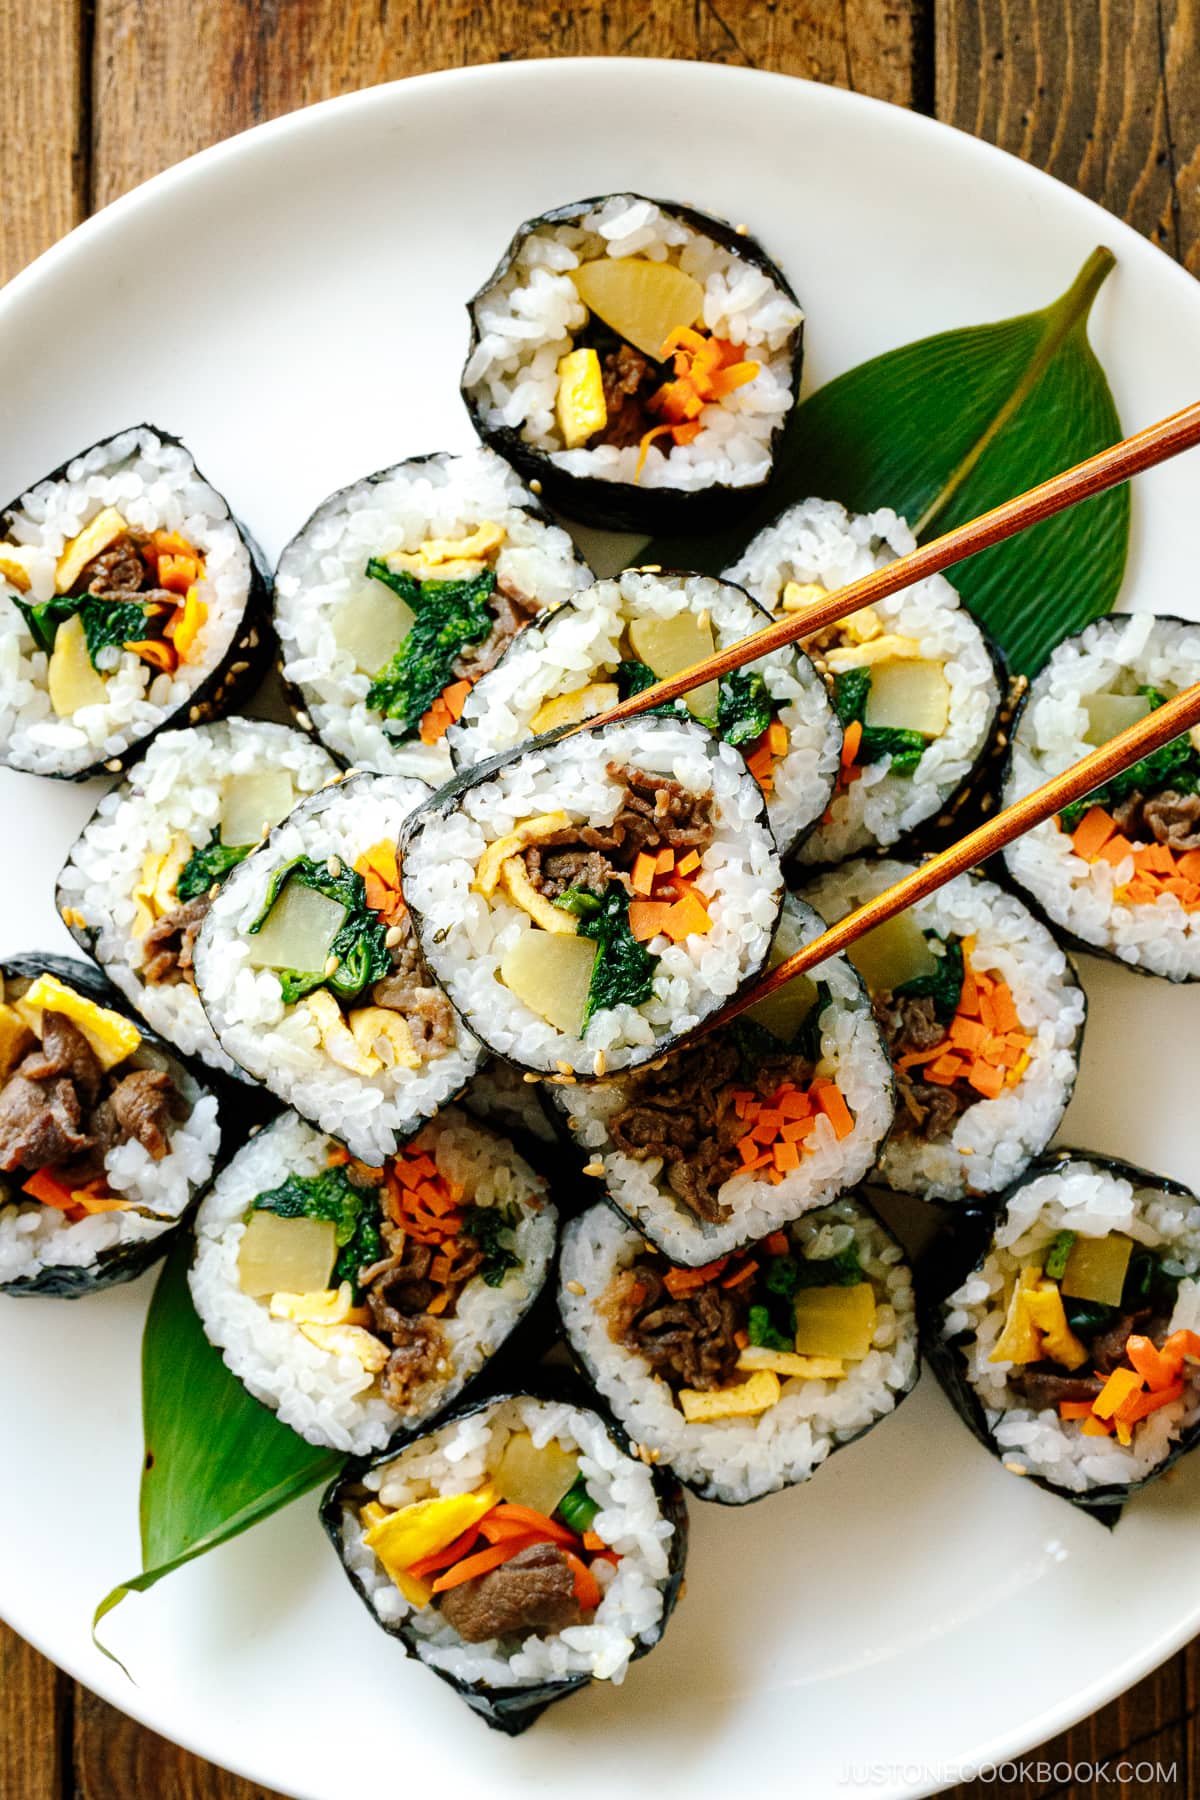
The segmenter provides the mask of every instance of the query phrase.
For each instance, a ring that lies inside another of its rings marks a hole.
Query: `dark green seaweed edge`
[[[1016,1193],[1034,1179],[1070,1163],[1084,1163],[1129,1181],[1136,1187],[1149,1187],[1200,1206],[1200,1199],[1185,1185],[1135,1164],[1096,1152],[1064,1147],[1032,1160],[1020,1177],[992,1199],[994,1204],[976,1209],[959,1207],[954,1215],[957,1228],[932,1264],[925,1293],[921,1294],[921,1331],[924,1356],[958,1416],[988,1453],[1003,1466],[1013,1456],[995,1443],[980,1399],[966,1375],[957,1340],[946,1340],[942,1330],[949,1295],[987,1259],[997,1222]],[[1068,1502],[1111,1528],[1117,1524],[1125,1503],[1159,1478],[1200,1441],[1200,1419],[1187,1428],[1157,1467],[1140,1480],[1126,1484],[1112,1484],[1080,1494],[1036,1474],[1020,1478]]]
[[[75,1299],[136,1278],[163,1256],[185,1222],[202,1188],[192,1185],[191,1198],[183,1214],[152,1239],[102,1250],[91,1265],[47,1265],[37,1274],[0,1284],[0,1292],[17,1297],[36,1295]],[[55,953],[28,952],[0,962],[0,977],[33,980],[39,973],[49,973],[136,1024],[145,1041],[188,1075],[200,1090],[199,1098],[216,1093],[220,1120],[220,1095],[214,1083],[203,1077],[143,1020],[97,966]],[[20,1194],[0,1192],[0,1208],[20,1202]],[[220,1149],[213,1170],[220,1165]]]
[[[656,731],[661,728],[696,732],[703,737],[710,749],[721,741],[705,727],[695,722],[642,715],[637,719],[594,728],[566,726],[528,741],[455,774],[423,805],[415,809],[405,820],[400,833],[401,862],[432,817],[446,817],[458,806],[464,794],[491,779],[521,757],[542,752],[571,734],[591,740],[634,721]],[[431,972],[465,1028],[495,1060],[507,1062],[511,1067],[552,1083],[559,1079],[552,1070],[535,1068],[499,1052],[479,1038],[476,1028],[437,974],[436,955],[430,956],[430,945],[439,942],[425,929],[424,914],[409,900],[409,910],[421,951]],[[666,1055],[695,1034],[670,1034],[645,1047],[645,1053],[621,1069],[622,1074]],[[775,846],[763,797],[755,782],[758,803],[756,820]],[[765,965],[769,947],[760,961],[747,971],[736,992],[750,985]],[[782,872],[776,890],[776,918],[771,937],[777,927],[786,890]],[[590,1081],[597,1077],[576,1071],[573,1080]],[[754,781],[742,765],[744,780]]]
[[[72,462],[131,430],[149,430],[162,442],[183,449],[191,461],[193,472],[225,502],[229,518],[249,554],[250,580],[240,622],[228,650],[205,679],[181,704],[118,754],[102,758],[77,771],[33,770],[12,759],[6,743],[0,749],[0,764],[22,774],[33,774],[42,778],[78,782],[107,774],[120,773],[143,754],[150,741],[163,730],[213,721],[239,709],[257,688],[271,660],[274,637],[270,616],[267,564],[257,543],[235,515],[223,493],[203,474],[185,440],[145,420],[106,434],[93,444],[75,452],[55,469],[29,485],[0,512],[0,528],[21,505],[25,494],[45,482],[62,481]]]
[[[320,1520],[344,1572],[375,1625],[401,1644],[406,1654],[444,1682],[491,1727],[514,1737],[529,1727],[546,1707],[591,1684],[592,1677],[583,1673],[533,1686],[493,1688],[482,1682],[468,1682],[423,1662],[416,1651],[420,1639],[401,1621],[386,1624],[379,1617],[361,1583],[347,1565],[344,1552],[343,1493],[367,1472],[387,1462],[431,1432],[513,1399],[527,1397],[568,1404],[597,1418],[617,1447],[630,1457],[635,1456],[628,1434],[594,1393],[572,1378],[539,1372],[535,1380],[458,1403],[432,1426],[424,1425],[395,1439],[383,1452],[349,1462],[324,1492],[320,1508]],[[649,1470],[662,1515],[674,1526],[667,1576],[658,1584],[665,1603],[657,1634],[649,1643],[639,1638],[630,1661],[639,1660],[661,1640],[681,1591],[687,1550],[688,1522],[685,1500],[678,1480],[656,1465]]]
[[[790,413],[773,433],[768,448],[768,470],[761,483],[739,487],[716,482],[697,490],[674,487],[643,488],[631,482],[613,482],[567,473],[523,440],[518,428],[486,426],[480,404],[461,380],[460,393],[474,429],[482,440],[510,463],[527,482],[537,481],[552,505],[573,519],[599,529],[661,531],[683,530],[702,520],[707,530],[734,520],[760,497],[773,472],[775,455]],[[757,240],[720,219],[688,206],[659,199],[649,202],[767,275],[797,306],[801,304],[786,276]],[[507,273],[524,239],[542,227],[575,223],[612,195],[599,195],[556,208],[521,222],[493,271],[467,303],[470,332],[465,367],[480,340],[475,307]],[[793,409],[798,399],[803,362],[805,321],[802,317],[794,338],[791,388]],[[630,191],[633,199],[648,198]]]

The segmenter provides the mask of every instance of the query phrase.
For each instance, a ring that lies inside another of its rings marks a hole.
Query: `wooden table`
[[[656,0],[430,0],[0,0],[0,66],[10,79],[0,112],[1,282],[92,211],[182,157],[243,128],[322,98],[426,70],[520,57],[606,54],[694,58],[777,70],[853,89],[925,111],[1009,149],[1089,194],[1200,275],[1200,30],[1195,0]],[[266,1794],[157,1738],[77,1686],[0,1625],[0,1800],[270,1800]],[[1194,1644],[1107,1708],[1025,1760],[1059,1766],[1052,1779],[971,1785],[957,1796],[1179,1796],[1200,1788],[1200,1654]],[[1131,1750],[1137,1762],[1176,1766],[1173,1781],[1064,1781],[1063,1765],[1115,1762]]]

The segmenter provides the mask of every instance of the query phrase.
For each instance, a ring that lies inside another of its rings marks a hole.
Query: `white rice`
[[[1081,1155],[1072,1155],[1050,1171],[1037,1173],[1009,1198],[985,1262],[946,1301],[941,1335],[948,1341],[970,1332],[970,1341],[956,1347],[965,1360],[965,1372],[980,1399],[995,1446],[1012,1472],[1036,1475],[1070,1493],[1137,1482],[1152,1474],[1182,1433],[1200,1417],[1200,1378],[1194,1365],[1186,1365],[1185,1394],[1136,1425],[1128,1448],[1113,1437],[1083,1436],[1080,1421],[1062,1421],[1055,1409],[1034,1410],[1007,1386],[1014,1364],[989,1360],[1005,1324],[1009,1294],[1022,1265],[1041,1261],[1051,1240],[1063,1229],[1096,1239],[1117,1231],[1165,1255],[1185,1269],[1169,1330],[1200,1330],[1200,1207],[1191,1195],[1177,1195],[1118,1173]]]
[[[385,1506],[397,1508],[431,1496],[472,1492],[498,1464],[511,1433],[526,1430],[538,1448],[555,1441],[564,1450],[579,1452],[579,1465],[591,1496],[601,1507],[590,1528],[621,1554],[618,1566],[596,1561],[591,1569],[604,1594],[591,1623],[568,1627],[552,1635],[466,1644],[433,1605],[419,1611],[409,1605],[365,1543],[355,1508],[344,1510],[344,1554],[348,1570],[387,1628],[403,1625],[421,1661],[449,1677],[492,1687],[524,1687],[583,1675],[620,1684],[637,1649],[657,1643],[664,1625],[664,1588],[669,1576],[672,1526],[662,1515],[650,1469],[618,1448],[597,1414],[574,1406],[527,1397],[505,1400],[443,1426],[363,1476],[364,1484]]]
[[[67,720],[54,714],[47,691],[48,656],[37,647],[14,601],[17,590],[0,575],[0,737],[9,766],[41,774],[76,774],[124,753],[181,707],[221,663],[236,638],[251,587],[251,556],[223,498],[198,474],[189,451],[142,425],[99,444],[72,460],[62,480],[45,480],[23,496],[4,521],[7,540],[38,549],[25,602],[45,602],[55,595],[55,564],[67,543],[101,510],[114,505],[132,527],[148,532],[159,529],[181,533],[205,557],[205,575],[197,589],[209,612],[191,659],[172,675],[156,671],[132,652],[114,647],[99,654],[108,690],[104,704],[83,707]]]
[[[597,583],[547,619],[533,623],[518,636],[498,665],[476,684],[467,700],[461,720],[446,734],[457,767],[465,767],[524,742],[531,734],[531,719],[546,701],[596,682],[610,681],[622,657],[621,640],[631,620],[642,617],[671,618],[688,611],[710,616],[716,648],[726,647],[764,628],[769,622],[762,610],[731,584],[709,578],[630,569],[613,579]],[[821,677],[804,653],[788,648],[746,666],[762,675],[789,736],[787,753],[776,763],[766,810],[781,853],[823,814],[830,800],[839,765],[842,735]]]
[[[592,479],[695,491],[717,483],[738,487],[762,483],[770,473],[772,437],[791,411],[793,370],[803,315],[795,300],[762,270],[647,198],[619,193],[580,213],[574,223],[542,224],[523,234],[508,269],[473,301],[471,309],[478,337],[463,373],[463,386],[488,431],[507,428],[565,472]],[[701,431],[692,443],[661,450],[659,439],[650,445],[639,476],[639,446],[565,449],[555,413],[559,364],[590,317],[570,277],[571,269],[605,256],[638,257],[679,267],[704,287],[703,324],[710,332],[737,345],[761,367],[755,379],[700,413]]]
[[[211,1066],[235,1075],[239,1069],[219,1045],[193,987],[187,980],[167,985],[142,981],[143,940],[132,933],[137,908],[133,895],[148,855],[165,855],[180,834],[196,849],[204,848],[219,825],[224,791],[232,778],[267,768],[286,769],[298,800],[320,789],[338,773],[327,751],[300,732],[264,721],[235,718],[209,725],[160,734],[121,785],[106,794],[73,847],[58,880],[58,910],[72,912],[71,929],[95,934],[93,952],[108,976],[155,1030],[184,1055],[198,1055]]]
[[[168,1067],[190,1109],[187,1118],[167,1124],[170,1149],[157,1162],[134,1138],[109,1150],[104,1157],[106,1185],[113,1194],[128,1199],[137,1210],[96,1213],[73,1224],[55,1208],[19,1198],[0,1204],[0,1289],[10,1283],[32,1279],[51,1269],[89,1269],[103,1253],[157,1239],[178,1222],[192,1198],[210,1179],[221,1143],[217,1098],[203,1093],[184,1069],[169,1064],[153,1046],[143,1045],[117,1073],[126,1073],[137,1067]]]
[[[446,742],[426,745],[365,705],[371,678],[337,642],[334,625],[340,608],[355,597],[381,591],[365,569],[370,558],[417,551],[426,539],[462,539],[486,521],[504,526],[506,535],[495,561],[496,576],[548,608],[558,605],[592,579],[566,532],[538,515],[531,495],[503,459],[481,447],[460,455],[439,454],[402,463],[331,495],[283,551],[275,581],[275,615],[284,677],[298,687],[315,731],[336,755],[353,766],[419,777],[436,786],[453,770]]]
[[[799,860],[812,866],[838,862],[871,845],[890,846],[940,810],[971,775],[993,729],[1000,699],[995,668],[981,631],[947,580],[938,574],[873,605],[887,629],[919,641],[922,658],[940,663],[951,694],[946,732],[930,743],[913,775],[892,775],[890,755],[863,767],[861,775],[834,800],[826,819],[799,849]],[[771,614],[779,613],[786,584],[817,585],[831,592],[915,549],[915,539],[904,521],[888,508],[864,515],[850,515],[836,502],[809,499],[789,509],[757,535],[725,577],[745,587]]]
[[[492,1051],[532,1071],[555,1073],[563,1063],[589,1076],[649,1060],[663,1040],[686,1034],[733,993],[765,960],[779,911],[781,876],[773,841],[762,817],[762,796],[738,753],[698,726],[665,718],[618,725],[518,753],[439,808],[430,807],[416,822],[404,850],[404,884],[426,959],[458,1010]],[[694,881],[705,897],[713,926],[676,944],[660,933],[645,946],[658,960],[651,998],[637,1008],[623,1004],[596,1012],[582,1037],[566,1035],[526,1006],[498,978],[502,956],[530,926],[529,918],[498,890],[488,899],[471,888],[484,849],[523,820],[558,809],[580,823],[611,824],[625,790],[605,772],[610,760],[675,780],[695,794],[712,793],[715,834]]]
[[[422,1387],[413,1410],[399,1413],[381,1394],[378,1380],[352,1355],[334,1355],[313,1344],[292,1321],[271,1317],[266,1300],[246,1295],[239,1285],[238,1260],[247,1215],[256,1196],[281,1184],[290,1175],[312,1176],[326,1171],[331,1142],[289,1111],[248,1142],[215,1182],[196,1216],[196,1257],[188,1280],[205,1333],[248,1390],[309,1442],[360,1455],[382,1447],[400,1428],[409,1428],[443,1411],[496,1351],[539,1292],[555,1247],[556,1211],[547,1201],[544,1183],[507,1142],[450,1107],[424,1128],[411,1146],[432,1155],[442,1174],[464,1188],[464,1205],[515,1205],[522,1215],[514,1231],[514,1251],[523,1263],[494,1288],[477,1277],[461,1291],[454,1316],[441,1321],[451,1372],[432,1393]]]
[[[774,1184],[760,1173],[736,1172],[718,1189],[718,1201],[729,1215],[717,1224],[700,1219],[668,1186],[662,1156],[637,1158],[618,1148],[609,1134],[608,1120],[629,1101],[630,1081],[555,1087],[550,1091],[566,1117],[575,1142],[592,1167],[601,1163],[604,1183],[614,1204],[672,1259],[696,1267],[771,1232],[813,1208],[824,1205],[866,1175],[892,1118],[892,1069],[858,974],[844,957],[832,957],[811,970],[809,980],[828,983],[829,1001],[820,1017],[821,1057],[813,1073],[835,1079],[855,1120],[852,1132],[840,1141],[827,1117],[820,1113],[814,1130],[804,1141],[799,1167]],[[821,933],[825,924],[810,907],[788,895],[780,931],[787,955]]]
[[[427,798],[427,788],[411,777],[361,775],[323,791],[294,810],[261,847],[235,869],[216,895],[196,944],[195,973],[203,1006],[226,1054],[317,1127],[344,1142],[362,1160],[375,1166],[439,1107],[459,1093],[477,1066],[481,1050],[473,1038],[459,1027],[450,1046],[412,1070],[385,1067],[372,1076],[355,1075],[335,1062],[322,1047],[316,1019],[305,999],[285,1006],[276,973],[251,966],[249,927],[261,912],[272,873],[298,856],[335,857],[347,868],[380,840],[395,840],[407,813]]]
[[[559,1301],[568,1336],[601,1393],[631,1437],[656,1451],[681,1479],[710,1498],[740,1504],[809,1478],[837,1446],[852,1440],[894,1409],[915,1382],[919,1358],[912,1276],[899,1247],[865,1208],[848,1197],[790,1227],[795,1252],[804,1258],[835,1256],[853,1241],[858,1244],[863,1271],[876,1290],[877,1314],[871,1350],[839,1380],[781,1378],[781,1399],[757,1416],[688,1424],[667,1382],[653,1372],[645,1358],[612,1338],[600,1303],[614,1276],[634,1261],[642,1248],[641,1235],[601,1204],[571,1222],[564,1233]]]
[[[1019,1081],[991,1100],[981,1097],[959,1114],[949,1135],[927,1142],[917,1137],[890,1137],[882,1148],[875,1174],[892,1189],[929,1199],[952,1200],[995,1192],[1012,1183],[1055,1134],[1069,1099],[1076,1076],[1086,1013],[1086,997],[1065,954],[1048,931],[1019,900],[983,878],[962,875],[910,909],[921,930],[975,940],[970,966],[1003,979],[1011,990],[1022,1031],[1030,1035],[1029,1064]],[[832,923],[908,874],[916,865],[863,859],[816,877],[804,890],[806,898]]]
[[[1200,680],[1200,624],[1141,612],[1105,617],[1060,644],[1033,683],[1016,728],[1003,798],[1007,806],[1095,749],[1085,738],[1089,722],[1084,702],[1088,695],[1111,692],[1134,693],[1145,684],[1169,695]],[[1131,856],[1115,866],[1101,859],[1089,864],[1075,854],[1070,838],[1054,819],[1029,831],[1004,853],[1009,872],[1053,922],[1091,946],[1153,974],[1180,981],[1200,978],[1200,911],[1187,912],[1176,895],[1160,894],[1151,904],[1133,904],[1118,894],[1134,874]]]

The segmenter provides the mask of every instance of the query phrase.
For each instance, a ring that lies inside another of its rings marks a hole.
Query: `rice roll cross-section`
[[[219,1177],[198,1211],[191,1290],[206,1333],[247,1388],[310,1442],[362,1454],[441,1413],[490,1359],[537,1298],[553,1254],[557,1219],[542,1180],[506,1139],[450,1106],[379,1167],[366,1166],[289,1111],[249,1141]]]
[[[703,576],[632,569],[590,588],[551,615],[524,628],[498,663],[469,693],[461,719],[447,734],[456,766],[465,767],[559,726],[578,723],[767,626],[764,611],[733,585]],[[843,736],[823,682],[804,652],[788,647],[689,693],[671,710],[700,720],[741,751],[766,796],[768,817],[782,853],[826,812],[838,773]]]
[[[561,1262],[560,1308],[570,1343],[596,1387],[630,1435],[704,1498],[737,1505],[809,1478],[834,1450],[864,1433],[897,1406],[917,1380],[918,1348],[912,1277],[901,1249],[865,1205],[849,1195],[699,1269],[673,1263],[603,1205],[594,1206],[566,1227]]]
[[[1171,742],[1045,824],[1035,827],[1004,853],[1008,871],[1053,926],[1071,934],[1081,946],[1149,973],[1178,981],[1200,978],[1200,732],[1193,731]],[[1016,726],[1004,791],[1005,805],[1021,797],[1147,715],[1179,691],[1200,680],[1200,623],[1140,612],[1106,617],[1061,642],[1033,682]]]
[[[218,1104],[161,1042],[121,1009],[115,992],[95,969],[70,958],[33,954],[5,961],[0,971],[0,1292],[80,1296],[134,1277],[164,1251],[170,1233],[211,1175],[220,1144]]]
[[[590,1175],[602,1177],[611,1202],[662,1252],[682,1265],[698,1266],[733,1251],[831,1199],[868,1174],[892,1118],[892,1070],[863,983],[848,960],[835,956],[752,1007],[738,1018],[648,1067],[591,1085],[556,1085],[550,1090]],[[788,895],[769,958],[772,967],[823,931],[823,922],[808,906]]]
[[[987,754],[1002,700],[1002,672],[980,628],[941,575],[916,583],[806,640],[804,646],[825,676],[845,735],[839,783],[827,815],[798,851],[801,863],[831,864],[872,846],[889,847],[945,811],[968,786]],[[796,612],[916,547],[906,524],[889,510],[854,516],[832,501],[809,500],[791,508],[757,535],[727,575],[776,616]]]
[[[120,768],[162,724],[209,720],[233,709],[257,682],[269,642],[266,589],[250,548],[221,495],[203,478],[183,444],[149,426],[137,426],[81,453],[13,502],[0,516],[0,752],[9,767],[69,779]]]
[[[425,785],[410,777],[358,775],[348,777],[304,801],[231,873],[212,899],[194,947],[193,964],[200,1000],[223,1051],[252,1077],[363,1161],[376,1165],[463,1088],[479,1061],[480,1050],[430,976],[416,941],[401,885],[396,840],[407,814],[429,796]]]
[[[876,1174],[889,1188],[947,1202],[995,1192],[1009,1185],[1050,1142],[1071,1098],[1082,1048],[1087,1000],[1067,956],[1050,933],[1016,897],[980,877],[965,874],[860,938],[847,953],[866,982],[896,1070],[896,1119],[880,1154]],[[808,883],[804,895],[833,923],[912,872],[915,865],[862,859],[827,872]]]
[[[71,851],[58,879],[56,901],[67,928],[153,1028],[185,1055],[197,1055],[214,1068],[237,1075],[238,1067],[219,1045],[195,991],[192,963],[195,940],[217,887],[294,805],[338,776],[337,766],[327,752],[303,733],[265,721],[236,718],[186,730],[161,733],[119,786],[105,795]]]
[[[294,693],[301,718],[343,762],[380,772],[419,776],[438,786],[452,771],[444,736],[478,677],[492,667],[520,625],[566,599],[592,579],[565,530],[550,521],[504,461],[482,447],[461,455],[439,454],[410,459],[340,490],[323,502],[283,552],[276,575],[274,602],[283,676]]]
[[[545,1393],[522,1392],[462,1406],[445,1422],[348,1471],[329,1488],[322,1506],[322,1520],[348,1576],[376,1622],[495,1728],[516,1735],[547,1706],[596,1680],[622,1684],[630,1664],[660,1641],[680,1590],[686,1553],[687,1516],[678,1482],[634,1456],[626,1437],[566,1384]]]
[[[617,528],[710,527],[715,515],[742,511],[770,476],[777,438],[795,402],[801,371],[802,311],[784,275],[748,232],[682,206],[619,193],[566,206],[522,224],[497,268],[470,303],[471,346],[462,381],[463,396],[479,433],[565,512],[587,523]]]
[[[478,766],[449,785],[412,818],[404,839],[404,884],[424,955],[466,1024],[493,1052],[533,1073],[589,1079],[650,1060],[692,1030],[759,969],[767,955],[781,900],[781,876],[760,790],[738,752],[692,721],[653,718],[577,732]]]
[[[1071,1150],[1040,1162],[1007,1194],[981,1262],[944,1302],[932,1333],[930,1357],[956,1406],[1004,1466],[1084,1505],[1103,1505],[1126,1498],[1130,1490],[1159,1473],[1196,1439],[1200,1406],[1200,1204],[1189,1190],[1147,1171]]]

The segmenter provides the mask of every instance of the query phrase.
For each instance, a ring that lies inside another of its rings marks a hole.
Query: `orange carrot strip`
[[[756,1273],[756,1264],[752,1261],[748,1261],[739,1269],[722,1279],[721,1284],[722,1289],[732,1289],[741,1284]]]
[[[1076,854],[1088,862],[1095,860],[1103,846],[1116,832],[1116,823],[1101,806],[1092,806],[1084,815],[1072,836],[1072,846]]]
[[[44,1166],[31,1175],[22,1185],[22,1190],[38,1201],[64,1211],[72,1210],[78,1203],[72,1198],[72,1192],[60,1183],[49,1166]]]
[[[564,1550],[563,1555],[571,1569],[574,1577],[575,1598],[583,1611],[593,1611],[600,1605],[601,1591],[595,1577],[585,1563],[572,1552]]]
[[[854,763],[862,741],[863,729],[861,722],[857,720],[852,720],[845,730],[844,739],[841,754],[841,762],[844,767]]]
[[[773,1148],[774,1167],[781,1173],[786,1173],[799,1167],[800,1161],[800,1154],[794,1142],[782,1141],[776,1143]]]
[[[971,1053],[980,1051],[988,1041],[988,1033],[982,1023],[962,1016],[956,1015],[951,1022],[948,1035],[950,1043],[956,1047]]]
[[[1021,1027],[1021,1021],[1016,1009],[1011,991],[1006,982],[1001,981],[996,984],[992,997],[997,1029],[1002,1032],[1015,1031]]]
[[[645,852],[639,852],[636,858],[631,878],[633,888],[636,893],[647,898],[652,892],[656,871],[656,858]]]
[[[564,1525],[538,1510],[526,1505],[509,1502],[503,1502],[493,1509],[491,1516],[502,1522],[525,1526],[526,1530],[539,1532],[554,1541],[573,1546],[578,1542],[577,1534]]]
[[[775,1231],[763,1240],[763,1248],[772,1255],[781,1255],[790,1253],[790,1241],[786,1232],[782,1231]]]
[[[631,934],[637,942],[645,942],[666,931],[666,917],[671,912],[673,903],[648,900],[635,900],[630,903],[628,916]]]
[[[479,1536],[479,1525],[469,1528],[451,1543],[440,1551],[432,1552],[410,1565],[406,1572],[418,1579],[423,1579],[428,1575],[444,1569],[456,1562],[472,1548]]]
[[[986,1098],[994,1099],[1002,1092],[1004,1085],[1004,1074],[1002,1070],[982,1061],[976,1061],[969,1070],[966,1078],[969,1085]]]
[[[443,1592],[484,1574],[506,1562],[520,1550],[539,1541],[536,1535],[532,1533],[513,1538],[467,1557],[463,1559],[436,1579],[432,1585],[434,1593]]]
[[[1122,1404],[1116,1414],[1117,1422],[1129,1425],[1136,1424],[1155,1411],[1181,1398],[1185,1389],[1181,1381],[1158,1391],[1131,1394]]]
[[[585,1530],[582,1536],[583,1546],[590,1551],[608,1551],[612,1548],[599,1534],[592,1530]]]
[[[1171,1385],[1178,1376],[1178,1368],[1172,1360],[1163,1356],[1150,1338],[1140,1334],[1132,1334],[1127,1341],[1126,1354],[1133,1368],[1152,1391],[1159,1391]]]
[[[658,851],[654,859],[656,874],[665,875],[671,873],[676,867],[674,850],[670,847],[665,847]],[[677,872],[686,874],[688,871],[681,869]]]
[[[687,877],[699,869],[701,860],[698,852],[693,849],[682,858],[675,867],[676,874],[683,877]]]
[[[1115,868],[1127,857],[1131,856],[1133,847],[1130,840],[1119,833],[1108,838],[1093,860],[1104,860]]]
[[[834,1129],[836,1137],[841,1140],[850,1135],[853,1130],[854,1121],[840,1089],[835,1084],[831,1083],[818,1091],[817,1084],[813,1084],[818,1107],[829,1120]]]
[[[1074,1402],[1059,1402],[1058,1410],[1060,1418],[1064,1420],[1077,1420],[1085,1418],[1091,1414],[1092,1408],[1090,1401]]]
[[[1142,1386],[1141,1377],[1132,1369],[1118,1367],[1108,1377],[1101,1392],[1093,1403],[1093,1410],[1099,1419],[1111,1419],[1131,1396],[1139,1392]]]
[[[811,1116],[805,1119],[797,1120],[791,1120],[785,1123],[781,1131],[780,1136],[784,1144],[793,1144],[801,1142],[813,1133],[816,1124],[815,1117]]]
[[[1114,1429],[1112,1422],[1098,1417],[1092,1412],[1083,1421],[1081,1427],[1082,1434],[1093,1436],[1111,1436]]]

